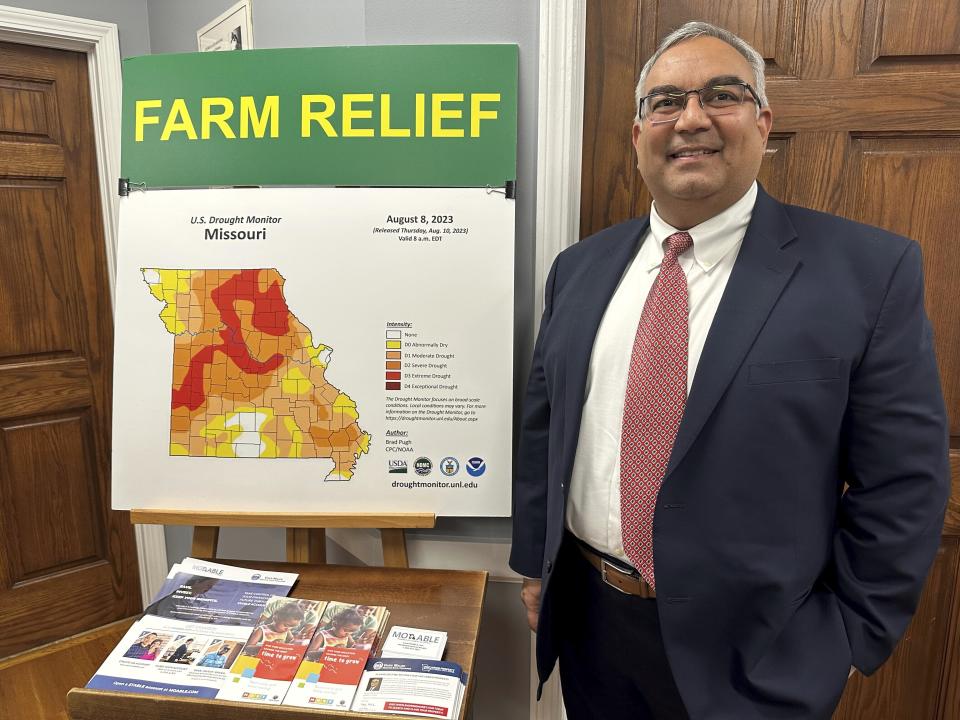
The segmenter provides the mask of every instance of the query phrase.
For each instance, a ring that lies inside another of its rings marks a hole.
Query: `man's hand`
[[[541,580],[535,579],[524,578],[521,593],[521,599],[527,611],[528,624],[535,633],[537,629],[540,607],[541,585]]]

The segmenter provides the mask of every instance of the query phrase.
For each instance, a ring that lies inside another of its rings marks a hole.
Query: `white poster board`
[[[122,200],[117,284],[113,451],[113,507],[265,512],[426,512],[459,516],[504,516],[510,514],[512,383],[514,202],[483,189],[272,188],[135,192]]]

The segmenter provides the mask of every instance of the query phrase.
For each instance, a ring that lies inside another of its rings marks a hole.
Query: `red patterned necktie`
[[[648,294],[637,329],[632,351],[624,404],[620,457],[620,501],[622,536],[625,553],[648,583],[655,588],[652,530],[656,502],[683,413],[687,389],[688,340],[688,292],[686,278],[676,258],[692,246],[692,238],[687,232],[677,232],[666,239],[667,246],[657,279]]]

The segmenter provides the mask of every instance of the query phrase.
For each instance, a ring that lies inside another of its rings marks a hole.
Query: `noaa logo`
[[[387,464],[388,466],[388,472],[392,474],[395,473],[406,474],[408,469],[406,460],[389,460]]]
[[[471,457],[466,463],[466,470],[469,475],[473,477],[479,477],[485,473],[486,467],[484,459],[479,457]]]
[[[446,476],[454,476],[459,470],[460,466],[458,461],[456,458],[447,456],[440,461],[440,471]]]
[[[414,466],[416,474],[423,476],[429,475],[433,466],[432,462],[429,458],[421,457],[415,460]]]

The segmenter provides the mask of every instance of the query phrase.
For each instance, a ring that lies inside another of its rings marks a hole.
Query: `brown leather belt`
[[[604,582],[623,593],[643,598],[656,598],[656,592],[636,571],[632,572],[624,571],[578,541],[577,546],[585,559],[595,568],[599,571]]]

